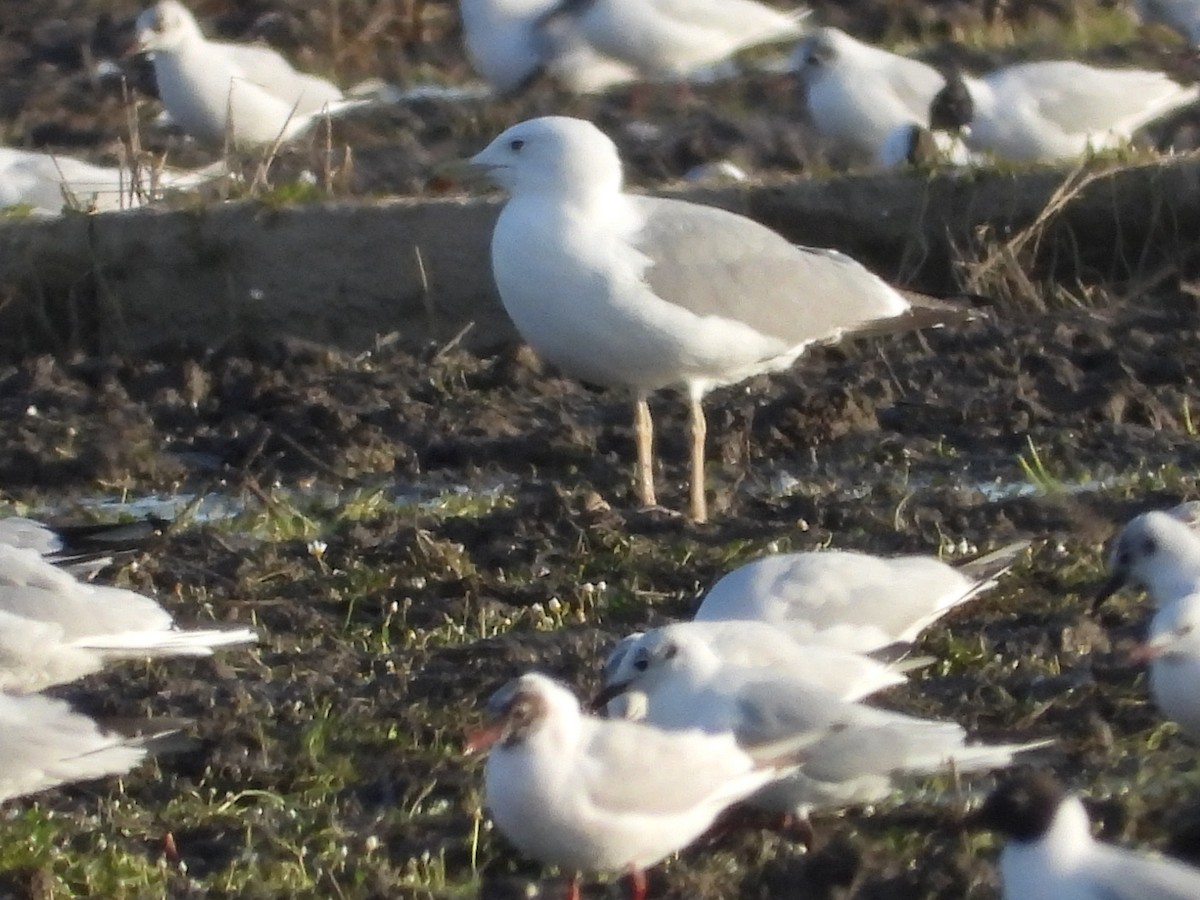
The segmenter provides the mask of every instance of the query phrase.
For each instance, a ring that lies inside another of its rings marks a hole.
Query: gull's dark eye
[[[521,139],[514,139],[509,143],[510,149],[514,152],[518,152],[525,146],[525,141]]]
[[[648,667],[648,660],[643,658],[634,661],[633,666],[637,671],[645,671]]]
[[[1116,563],[1119,568],[1129,568],[1132,564],[1132,555],[1130,551],[1126,549],[1121,551],[1117,556]]]
[[[1147,556],[1153,556],[1157,551],[1157,542],[1152,538],[1146,538],[1142,545],[1142,551]]]

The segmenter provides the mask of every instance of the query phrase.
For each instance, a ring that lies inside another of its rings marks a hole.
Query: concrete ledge
[[[381,334],[395,333],[408,345],[447,339],[474,321],[465,343],[483,349],[511,339],[513,333],[492,286],[487,246],[501,200],[486,198],[344,202],[277,208],[249,201],[189,210],[151,210],[0,223],[0,358],[12,359],[34,352],[135,351],[170,339],[217,343],[237,333],[287,335],[353,349],[370,348]],[[842,249],[894,281],[925,290],[952,290],[954,250],[977,238],[981,226],[1002,237],[1034,220],[1064,181],[1063,171],[1043,170],[1024,173],[887,174],[672,192],[676,196],[727,207],[762,221],[797,242]],[[1196,252],[1200,227],[1200,162],[1181,160],[1128,167],[1091,185],[1049,224],[1037,259],[1061,278],[1122,280],[1162,259],[1178,261]]]

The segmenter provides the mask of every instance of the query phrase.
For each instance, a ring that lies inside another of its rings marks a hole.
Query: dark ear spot
[[[1144,539],[1141,550],[1145,556],[1152,556],[1156,554],[1158,548],[1156,540],[1150,536]]]
[[[668,661],[678,655],[679,650],[678,645],[669,642],[664,649],[663,658]]]

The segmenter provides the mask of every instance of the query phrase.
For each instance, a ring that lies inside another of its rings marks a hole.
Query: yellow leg
[[[690,496],[691,514],[694,521],[702,523],[707,521],[704,473],[705,469],[706,422],[700,398],[692,398],[690,409],[690,430],[692,443]]]
[[[637,450],[637,470],[639,490],[642,504],[647,507],[653,507],[657,505],[654,483],[653,462],[653,425],[646,394],[638,393],[635,405],[635,435]]]

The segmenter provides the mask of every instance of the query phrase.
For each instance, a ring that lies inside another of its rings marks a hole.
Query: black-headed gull
[[[167,656],[210,656],[216,647],[253,642],[258,638],[254,631],[246,628],[185,630],[177,628],[171,615],[151,598],[127,590],[81,582],[44,559],[37,551],[0,544],[0,691],[29,692],[71,681],[101,669],[110,661]]]
[[[635,80],[638,73],[629,66],[606,57],[591,48],[581,34],[574,16],[562,10],[561,0],[461,0],[460,10],[467,53],[474,68],[497,92],[508,93],[519,90],[543,72],[570,90],[579,93],[590,93]]]
[[[544,675],[526,674],[502,687],[488,702],[489,723],[468,739],[468,752],[489,752],[485,769],[485,802],[497,826],[514,845],[528,856],[578,873],[616,871],[632,876],[635,898],[644,896],[643,871],[702,835],[721,812],[789,769],[814,735],[784,734],[785,740],[757,748],[741,745],[730,735],[709,735],[698,731],[674,733],[637,723],[597,718],[583,714],[574,694]],[[573,896],[578,897],[577,880],[573,880]]]
[[[505,188],[511,196],[500,214],[491,245],[493,271],[503,304],[522,335],[543,358],[584,381],[630,389],[635,395],[639,485],[642,502],[654,506],[652,427],[647,397],[658,388],[683,387],[690,401],[691,459],[691,515],[700,522],[707,517],[703,478],[706,423],[700,401],[712,388],[787,367],[809,347],[858,334],[888,332],[964,319],[961,309],[901,294],[855,261],[837,252],[798,247],[755,221],[723,210],[683,201],[622,193],[622,166],[614,143],[589,122],[565,117],[533,118],[508,129],[463,166]]]
[[[925,628],[955,608],[996,585],[996,577],[1008,569],[1028,545],[1022,541],[956,567],[929,556],[883,557],[845,550],[813,551],[767,556],[754,560],[723,576],[707,593],[695,614],[695,621],[754,620],[773,624],[801,643],[817,643],[863,654],[913,641]]]
[[[897,128],[910,125],[929,126],[930,103],[946,83],[943,75],[932,66],[859,41],[837,29],[825,27],[816,31],[799,44],[793,58],[793,65],[805,87],[807,106],[811,120],[821,135],[838,149],[871,160],[879,160]]]
[[[1200,896],[1200,870],[1176,861],[1095,841],[1086,810],[1077,796],[1067,795],[1054,779],[1041,772],[1014,778],[998,787],[968,820],[973,825],[994,830],[1008,838],[1000,857],[999,866],[1004,900],[1194,900]]]
[[[1075,159],[1089,152],[1126,146],[1136,131],[1200,98],[1200,87],[1181,85],[1160,72],[1131,69],[1103,69],[1069,60],[1024,63],[998,69],[980,78],[952,74],[931,108],[931,125],[936,129],[967,128],[962,137],[970,149],[1006,160],[1022,162],[1054,162]]]
[[[228,174],[224,162],[193,171],[142,167],[136,175],[128,166],[99,166],[73,157],[9,148],[0,148],[0,208],[26,206],[38,215],[58,215],[66,208],[102,212],[139,207],[169,190],[193,190]]]
[[[323,78],[298,72],[281,56],[269,47],[209,41],[188,9],[177,0],[160,0],[140,14],[136,24],[139,49],[153,54],[155,76],[161,98],[172,120],[191,136],[216,144],[231,139],[236,146],[261,146],[295,137],[323,116],[360,105],[365,101],[345,98],[337,86]]]
[[[635,690],[645,699],[645,721],[663,728],[687,732],[698,728],[713,734],[732,733],[744,744],[771,742],[788,735],[811,733],[818,735],[793,773],[782,777],[752,797],[749,804],[771,811],[805,818],[812,808],[834,808],[879,800],[891,793],[899,776],[925,775],[954,769],[967,772],[1006,766],[1020,753],[1045,746],[1045,742],[1007,745],[968,745],[966,732],[956,723],[930,720],[852,703],[801,680],[764,669],[729,665],[721,660],[705,642],[685,634],[658,634],[631,653],[633,676],[627,682],[612,682],[596,700],[605,703],[627,690]]]
[[[1181,597],[1200,591],[1200,535],[1187,523],[1191,505],[1185,504],[1172,510],[1146,512],[1131,519],[1116,537],[1108,559],[1109,577],[1097,593],[1093,606],[1097,607],[1117,591],[1126,586],[1141,588],[1147,592],[1155,606],[1163,608]]]
[[[806,682],[844,700],[857,700],[906,681],[904,672],[923,663],[889,665],[867,656],[833,647],[795,641],[779,628],[764,622],[730,620],[674,623],[629,636],[618,643],[605,662],[602,675],[604,686],[632,681],[647,664],[648,656],[641,648],[655,646],[672,639],[695,640],[704,643],[728,666],[768,669],[771,673]],[[645,715],[642,705],[633,694],[623,693],[609,714],[639,719]]]
[[[74,711],[63,701],[38,695],[14,696],[0,692],[0,801],[37,792],[62,784],[124,774],[141,762],[148,754],[148,744],[177,729],[170,725],[151,734],[131,738],[105,731],[90,718]]]

